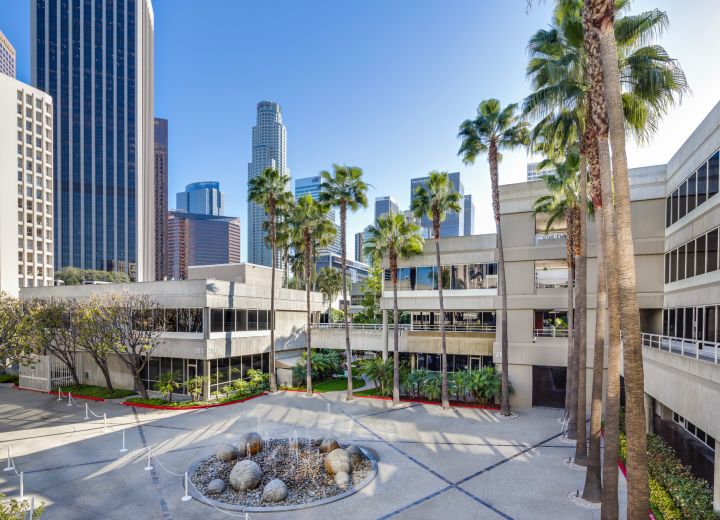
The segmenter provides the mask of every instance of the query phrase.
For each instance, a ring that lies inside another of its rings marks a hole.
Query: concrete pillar
[[[417,355],[416,353],[412,353],[411,356],[411,372],[413,372],[416,370],[417,364]]]
[[[646,433],[654,433],[653,419],[654,415],[654,401],[653,397],[646,393],[644,395],[644,405],[645,415],[646,429]]]
[[[210,360],[197,360],[203,363],[203,375],[210,375]],[[209,384],[203,384],[203,400],[207,401],[210,397],[210,389]]]
[[[389,330],[388,323],[388,310],[383,310],[382,313],[382,355],[383,361],[386,361],[388,357],[388,334]]]
[[[714,472],[714,500],[713,502],[715,511],[720,511],[720,441],[715,439],[715,449]]]

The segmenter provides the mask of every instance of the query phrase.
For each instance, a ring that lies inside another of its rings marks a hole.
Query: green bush
[[[227,403],[237,401],[246,398],[261,394],[263,392],[257,391],[255,392],[237,392],[231,393],[225,397],[216,400],[208,401],[190,401],[176,402],[178,401],[167,403],[163,398],[151,398],[147,399],[137,398],[130,398],[125,401],[129,403],[140,404],[155,406],[160,406],[168,408],[180,408],[192,406],[208,406]]]
[[[63,387],[61,390],[64,394],[70,393],[74,396],[79,396],[92,397],[106,399],[117,399],[126,397],[138,393],[132,390],[115,389],[111,395],[106,387],[90,385],[81,385],[80,387],[72,386]]]
[[[671,497],[664,488],[653,479],[649,479],[650,500],[651,506],[655,507],[664,520],[681,520],[683,516],[673,502]]]
[[[4,375],[0,375],[0,383],[13,383],[14,385],[18,385],[19,383],[19,375],[6,374]]]

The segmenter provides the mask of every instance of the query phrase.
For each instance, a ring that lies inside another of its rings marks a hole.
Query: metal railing
[[[535,289],[542,288],[568,288],[568,280],[566,276],[565,278],[553,279],[548,279],[541,281],[535,280]]]
[[[496,325],[460,325],[446,324],[445,331],[470,332],[496,332]],[[399,324],[398,330],[413,331],[440,331],[440,324]],[[382,324],[348,323],[350,330],[382,330]],[[311,329],[337,329],[344,330],[344,323],[321,323],[317,324],[311,324]],[[388,328],[394,331],[394,323],[388,323]]]
[[[534,338],[543,337],[557,337],[564,338],[568,337],[568,328],[546,328],[542,329],[534,329]]]
[[[643,346],[686,357],[693,358],[711,363],[718,364],[718,358],[720,347],[720,343],[686,339],[646,333],[641,333],[641,340]]]
[[[469,324],[465,325],[445,324],[445,331],[472,332],[496,332],[496,325]],[[417,331],[440,331],[440,324],[413,324],[410,330]]]
[[[353,330],[382,330],[383,324],[348,323],[349,328]],[[339,329],[344,330],[345,328],[344,323],[321,323],[315,324],[311,324],[311,329]],[[410,330],[410,325],[406,324],[399,324],[399,330]],[[388,324],[389,330],[394,330],[394,324],[390,323]]]

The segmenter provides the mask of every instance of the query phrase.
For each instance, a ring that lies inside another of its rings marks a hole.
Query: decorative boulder
[[[261,451],[262,451],[262,438],[258,433],[252,432],[241,435],[237,447],[238,453],[241,458],[247,456],[247,448],[250,447],[250,454],[255,455]]]
[[[351,456],[346,450],[339,449],[335,449],[326,456],[325,463],[326,471],[331,475],[335,475],[342,472],[349,474],[353,472],[354,468],[353,458]]]
[[[296,439],[289,439],[289,448],[294,450],[297,449],[301,449],[303,441],[300,439],[294,440]]]
[[[351,456],[355,465],[359,464],[363,459],[364,455],[361,449],[358,446],[352,445],[347,447],[345,451],[347,451]]]
[[[281,502],[287,498],[288,492],[285,483],[278,479],[276,479],[269,482],[264,488],[262,498],[263,502],[276,503]]]
[[[218,494],[222,493],[225,489],[225,482],[221,479],[215,479],[208,483],[207,488],[207,494]]]
[[[335,450],[339,449],[339,444],[336,439],[330,438],[324,438],[320,445],[320,452],[325,453],[329,453]]]
[[[345,472],[340,472],[335,475],[334,480],[335,482],[340,488],[345,489],[350,481],[350,479],[349,475]]]
[[[231,471],[229,477],[230,485],[237,491],[245,491],[249,489],[253,489],[257,487],[261,480],[262,472],[259,465],[254,461],[245,459],[237,463]]]
[[[229,444],[223,444],[218,450],[216,454],[217,459],[221,461],[225,461],[236,460],[238,457],[238,450],[233,446]]]
[[[323,436],[318,438],[314,439],[312,445],[316,447],[321,445],[324,440]]]

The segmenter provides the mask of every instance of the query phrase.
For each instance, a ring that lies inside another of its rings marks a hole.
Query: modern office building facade
[[[537,166],[541,163],[536,162],[532,163],[527,163],[527,182],[531,182],[536,180],[540,180],[542,175],[548,175],[553,174],[557,171],[553,168],[544,168],[540,171],[536,171]]]
[[[391,197],[387,196],[385,197],[377,197],[375,200],[375,221],[391,212],[398,213],[399,209],[398,203]]]
[[[441,223],[440,234],[441,237],[455,237],[464,235],[465,211],[465,199],[464,186],[459,172],[447,174],[454,190],[459,192],[461,198],[459,202],[461,212],[447,211],[445,220]],[[418,187],[426,187],[429,177],[411,179],[411,201],[415,199],[415,194]],[[432,219],[426,215],[421,218],[421,226],[426,229],[429,237],[434,237]]]
[[[373,226],[369,225],[361,232],[355,234],[355,261],[361,263],[368,265],[372,265],[370,255],[364,255],[364,243],[369,239],[371,235],[370,231]]]
[[[323,180],[321,175],[311,177],[295,179],[295,200],[297,201],[301,196],[310,195],[313,200],[319,200],[320,193]],[[327,254],[341,255],[341,244],[340,227],[336,219],[336,214],[334,209],[330,209],[327,213],[329,219],[335,227],[336,233],[334,241],[327,248],[319,250],[319,255],[329,255]]]
[[[221,216],[225,215],[225,193],[220,190],[219,182],[208,182],[198,182],[187,185],[184,192],[177,193],[176,198],[176,205],[175,209],[189,213],[193,213],[206,215]]]
[[[464,235],[466,236],[474,234],[475,212],[475,208],[474,203],[472,199],[472,195],[465,195],[464,199]]]
[[[45,93],[7,75],[0,75],[0,181],[3,187],[0,191],[0,291],[16,297],[20,288],[52,285],[54,277],[53,226],[54,222],[53,205],[53,99]]]
[[[189,266],[196,266],[235,263],[240,262],[240,246],[241,234],[240,219],[235,217],[206,215],[176,211],[169,211],[167,228],[168,256],[166,262],[168,271],[167,275],[168,279],[179,280],[187,279]]]
[[[70,266],[81,268],[125,272],[134,281],[152,280],[155,276],[154,234],[153,105],[154,16],[151,0],[128,0],[124,2],[32,0],[31,5],[31,85],[53,97],[54,147],[54,220],[55,269]]]
[[[167,247],[167,228],[168,194],[168,123],[166,119],[155,118],[154,129],[154,138],[155,206],[154,210],[155,220],[155,280],[163,280],[167,275],[166,269]]]
[[[347,278],[350,283],[359,283],[364,281],[368,276],[369,266],[364,263],[354,261],[350,259],[346,259],[346,274]],[[342,272],[342,259],[340,255],[330,254],[328,255],[321,255],[316,258],[316,272],[319,272],[323,268],[327,267],[335,269]]]
[[[0,74],[4,74],[12,78],[16,78],[16,56],[14,47],[12,45],[2,32],[0,30]]]
[[[257,115],[256,126],[252,126],[252,162],[248,164],[248,180],[261,174],[266,167],[277,168],[282,175],[290,175],[290,171],[287,165],[287,135],[286,128],[282,122],[282,112],[279,104],[271,101],[263,101],[257,104]],[[265,244],[262,223],[269,218],[266,214],[264,208],[252,202],[248,202],[248,259],[251,263],[260,265],[271,266],[271,249]],[[282,256],[278,250],[276,256],[276,266],[282,266]]]

